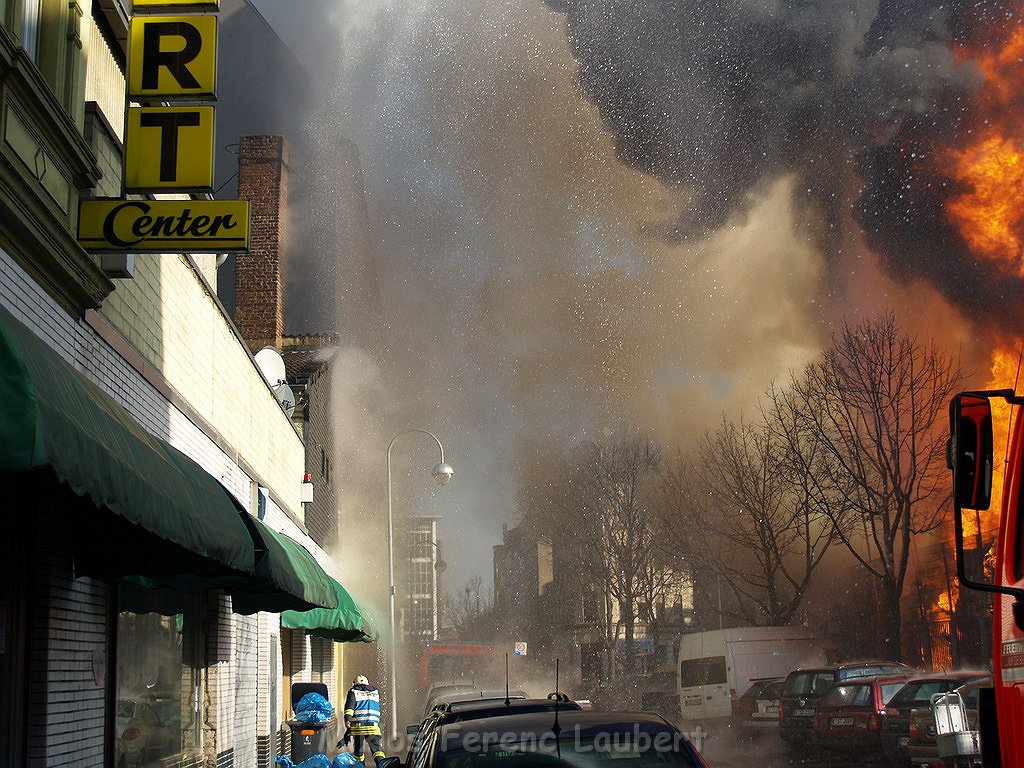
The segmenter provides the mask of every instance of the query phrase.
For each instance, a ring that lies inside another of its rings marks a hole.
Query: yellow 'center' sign
[[[182,245],[192,245],[187,250],[222,251],[247,249],[249,201],[235,200],[151,201],[147,200],[91,200],[81,203],[78,240],[85,248],[95,250],[126,250],[136,252],[174,252],[182,250]]]

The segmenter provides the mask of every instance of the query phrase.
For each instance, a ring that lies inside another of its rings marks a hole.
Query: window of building
[[[321,477],[325,483],[330,483],[330,459],[325,449],[321,447],[320,451],[321,455]]]
[[[84,67],[82,52],[81,27],[82,3],[65,0],[0,0],[0,22],[35,64],[53,94],[77,122],[81,119],[84,107],[83,80],[80,76]]]
[[[41,0],[24,0],[20,34],[23,47],[30,58],[38,63],[39,49],[40,19],[40,10]]]
[[[117,654],[115,757],[115,765],[149,765],[170,757],[197,751],[201,744],[201,655],[200,648],[201,605],[199,596],[122,586],[119,591],[120,607],[117,623]]]

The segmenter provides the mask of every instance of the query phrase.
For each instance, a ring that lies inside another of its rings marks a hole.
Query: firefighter
[[[346,731],[343,743],[351,736],[352,742],[352,753],[360,762],[364,762],[364,749],[370,749],[376,765],[386,756],[382,749],[380,723],[380,697],[378,689],[370,685],[368,679],[362,675],[357,675],[347,694],[344,712],[344,719]]]

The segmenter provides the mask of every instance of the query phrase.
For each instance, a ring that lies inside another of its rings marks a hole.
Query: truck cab
[[[951,437],[948,449],[949,466],[953,471],[954,521],[958,579],[964,587],[993,593],[993,690],[987,707],[983,695],[981,711],[982,760],[990,754],[995,757],[993,742],[997,741],[1002,768],[1024,768],[1024,495],[1021,487],[1024,476],[1024,423],[1020,418],[1020,406],[1024,401],[1010,389],[960,393],[952,399],[950,410]],[[991,503],[994,460],[993,439],[993,401],[1010,403],[1009,438],[1003,463],[1004,470],[993,579],[991,583],[977,580],[965,571],[962,509],[987,510]]]

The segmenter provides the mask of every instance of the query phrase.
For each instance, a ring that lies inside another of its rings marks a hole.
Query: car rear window
[[[838,706],[870,706],[872,702],[872,690],[870,684],[843,684],[836,685],[827,692],[821,703],[821,707]]]
[[[708,657],[682,660],[680,664],[680,686],[688,687],[718,684],[723,684],[727,682],[726,660],[724,656]]]
[[[739,700],[748,702],[753,701],[761,697],[761,692],[764,685],[755,683],[741,696]]]
[[[906,668],[900,665],[872,665],[853,667],[838,670],[836,674],[836,680],[841,680],[898,673],[905,673]]]
[[[880,684],[881,699],[884,704],[888,705],[893,697],[901,690],[905,687],[905,683],[901,681],[902,682],[886,683]]]
[[[834,681],[833,673],[829,671],[816,671],[791,674],[784,683],[783,696],[816,695],[823,694]]]
[[[930,704],[932,694],[948,692],[953,686],[955,682],[947,680],[928,680],[907,683],[893,698],[890,703],[893,707],[917,706]]]

